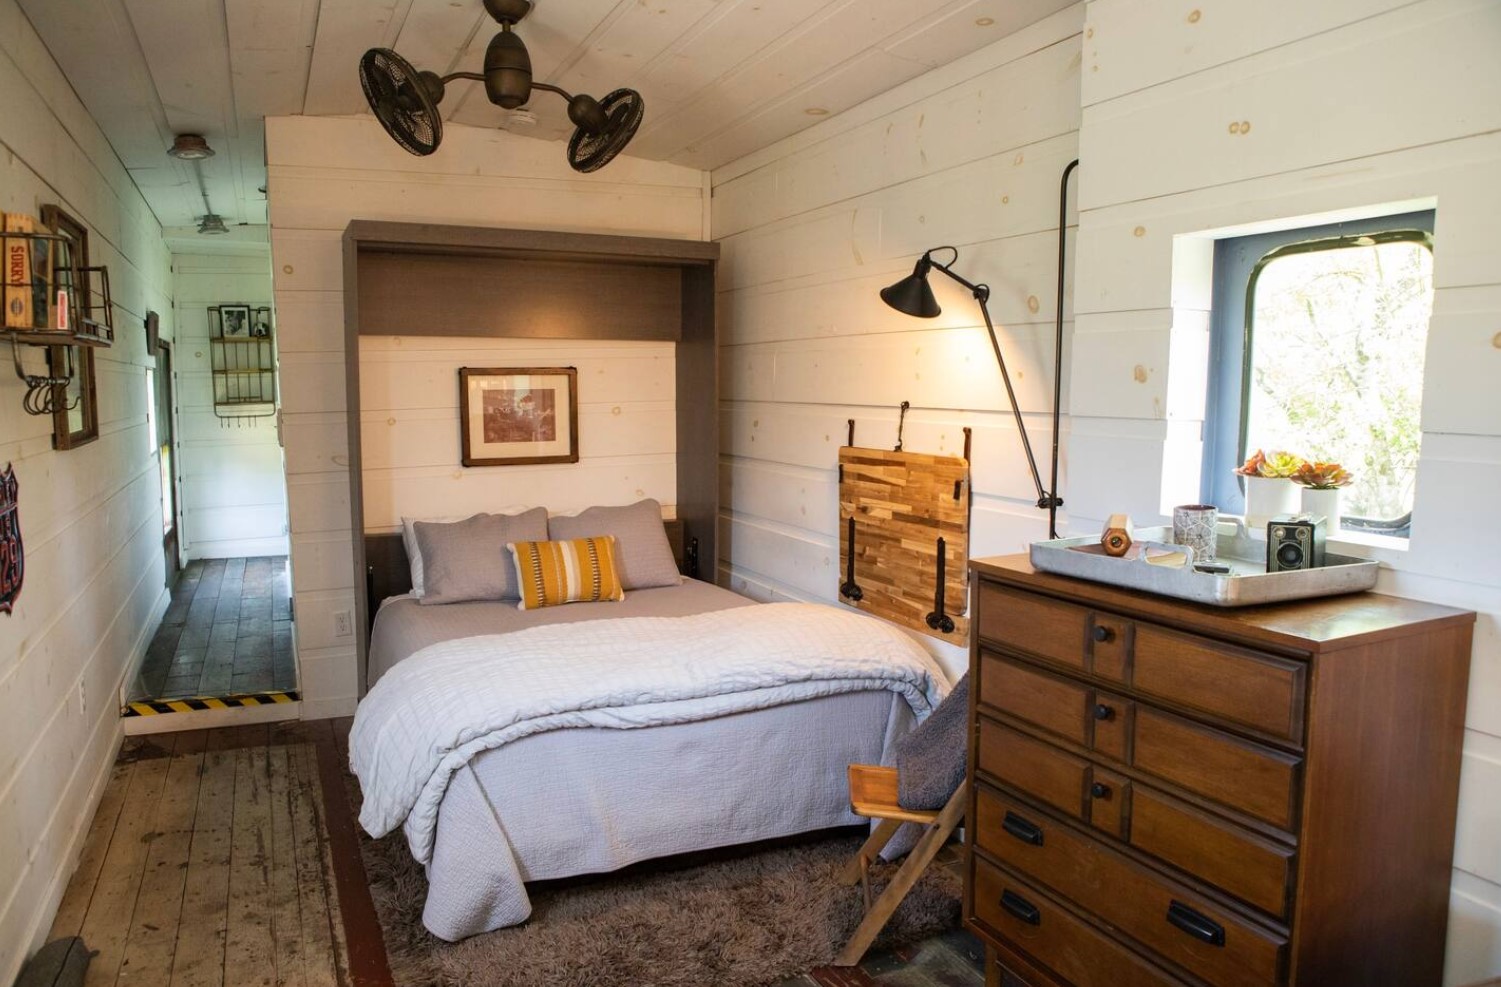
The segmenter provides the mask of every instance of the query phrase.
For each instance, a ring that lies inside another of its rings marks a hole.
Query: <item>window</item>
[[[1432,211],[1305,229],[1222,240],[1216,243],[1209,399],[1206,420],[1203,493],[1207,501],[1233,513],[1243,509],[1243,492],[1233,470],[1254,449],[1285,450],[1319,461],[1338,461],[1355,475],[1343,494],[1343,526],[1406,537],[1410,525],[1420,441],[1420,416],[1426,339],[1433,298]]]

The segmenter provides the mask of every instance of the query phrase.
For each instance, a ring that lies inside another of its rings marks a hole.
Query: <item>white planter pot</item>
[[[1340,531],[1340,489],[1318,489],[1304,488],[1301,492],[1301,509],[1303,513],[1322,516],[1327,519],[1326,534],[1332,535]]]
[[[1249,530],[1264,537],[1267,524],[1274,515],[1296,513],[1300,510],[1299,487],[1288,478],[1273,478],[1257,476],[1246,476],[1246,525]]]

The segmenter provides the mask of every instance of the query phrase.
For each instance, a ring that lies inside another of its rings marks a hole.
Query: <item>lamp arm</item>
[[[983,316],[990,342],[999,367],[1021,441],[1038,496],[1037,507],[1047,508],[1056,499],[1044,489],[1038,468],[1023,418],[995,331],[986,300],[980,297],[981,293],[977,289],[976,297]]]

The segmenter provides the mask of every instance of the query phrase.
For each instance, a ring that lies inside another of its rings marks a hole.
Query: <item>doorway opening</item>
[[[161,331],[151,386],[153,433],[162,472],[163,549],[171,603],[124,698],[126,716],[282,702],[295,698],[298,684],[289,557],[285,469],[278,425],[278,352],[269,249],[261,226],[259,236],[244,236],[242,227],[227,241],[171,237],[174,305],[170,332]]]

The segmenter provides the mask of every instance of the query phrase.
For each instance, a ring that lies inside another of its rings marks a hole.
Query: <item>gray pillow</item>
[[[663,525],[660,503],[653,499],[645,499],[629,506],[617,507],[591,507],[577,515],[552,517],[548,522],[550,540],[570,540],[594,536],[613,535],[617,542],[617,563],[624,590],[630,590],[679,585],[682,581]]]
[[[515,571],[507,549],[508,542],[547,540],[547,518],[545,508],[536,508],[517,515],[477,514],[463,521],[448,523],[414,522],[414,528],[423,561],[425,591],[419,602],[425,606],[476,600],[519,600]]]

